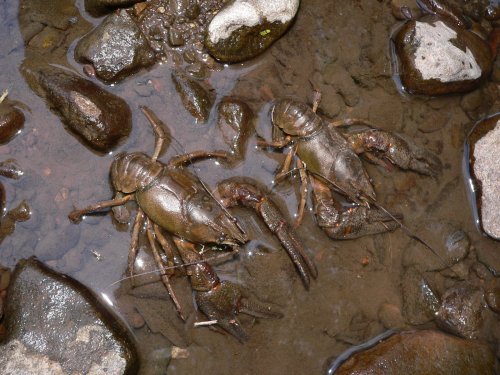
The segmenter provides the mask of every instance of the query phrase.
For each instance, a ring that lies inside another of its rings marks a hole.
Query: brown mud
[[[340,1],[303,0],[292,29],[259,58],[212,73],[208,81],[216,94],[215,105],[206,124],[200,124],[183,108],[166,65],[157,65],[106,89],[124,99],[132,107],[133,127],[129,139],[114,152],[103,156],[93,153],[62,128],[60,121],[28,87],[18,69],[24,57],[24,44],[17,21],[18,2],[0,2],[0,91],[8,88],[10,97],[28,105],[24,130],[13,141],[0,147],[0,159],[15,158],[25,173],[21,180],[5,182],[8,209],[27,199],[32,210],[32,219],[18,224],[14,233],[0,244],[0,264],[12,267],[18,260],[34,255],[57,271],[68,274],[107,298],[133,328],[140,347],[144,374],[184,374],[201,372],[208,374],[321,374],[328,359],[384,331],[391,324],[378,313],[387,304],[397,313],[392,322],[399,321],[397,311],[402,309],[403,254],[410,249],[429,251],[401,231],[346,241],[332,241],[316,225],[312,212],[307,211],[302,225],[296,230],[318,267],[319,277],[306,292],[286,253],[252,213],[243,209],[233,210],[253,239],[238,257],[216,267],[219,277],[237,282],[262,301],[277,304],[285,316],[279,320],[239,317],[251,339],[242,345],[233,336],[205,328],[193,328],[181,322],[158,278],[148,278],[155,282],[130,290],[128,283],[118,284],[126,271],[130,232],[126,226],[114,224],[110,215],[87,217],[80,225],[71,224],[66,216],[74,207],[113,197],[107,172],[116,152],[153,151],[154,135],[138,107],[146,104],[168,125],[175,140],[161,157],[162,161],[185,151],[225,148],[223,139],[217,139],[216,107],[222,98],[230,94],[246,101],[258,117],[255,122],[257,133],[271,139],[269,104],[272,99],[288,95],[311,102],[312,84],[324,94],[318,112],[334,119],[353,117],[365,119],[384,129],[401,132],[438,155],[445,168],[436,179],[397,170],[389,171],[366,163],[380,204],[391,211],[403,213],[407,227],[415,230],[431,219],[452,223],[469,234],[473,248],[461,263],[463,270],[458,277],[478,286],[500,274],[499,243],[482,236],[475,228],[466,195],[461,168],[463,140],[475,122],[483,116],[500,111],[498,82],[489,81],[467,95],[435,98],[411,96],[399,92],[391,76],[389,37],[396,24],[389,1]],[[256,137],[250,138],[244,161],[230,170],[213,161],[198,163],[193,169],[213,190],[217,182],[232,176],[250,176],[271,188],[275,171],[285,155],[256,148]],[[291,220],[297,208],[298,176],[274,188]],[[479,338],[488,342],[497,352],[500,333],[499,316],[487,309]],[[178,277],[173,284],[189,316],[188,323],[203,319],[202,315],[195,316],[189,283]],[[136,269],[140,273],[156,267],[146,242],[142,241]],[[457,282],[457,272],[435,273],[438,295]],[[169,360],[172,345],[187,348],[178,358]],[[440,233],[420,231],[422,237],[429,238]],[[436,328],[432,322],[411,328]],[[72,62],[76,72],[82,68]],[[83,1],[77,3],[83,12]]]

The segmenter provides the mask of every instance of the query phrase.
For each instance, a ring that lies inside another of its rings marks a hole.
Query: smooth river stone
[[[300,0],[233,0],[224,6],[216,15],[209,24],[205,41],[205,45],[211,55],[221,62],[234,63],[250,59],[260,54],[284,34],[291,24],[299,7]]]
[[[337,375],[398,375],[402,374],[409,375],[447,375],[451,374],[458,375],[493,375],[495,371],[495,355],[487,345],[476,341],[462,339],[436,331],[425,330],[403,332],[392,336],[371,348],[353,355],[347,360],[334,372],[328,372]]]
[[[45,64],[32,65],[35,62],[25,62],[21,70],[32,90],[46,101],[47,105],[53,110],[70,129],[84,140],[86,144],[94,150],[101,152],[109,152],[130,134],[132,125],[130,108],[124,100],[106,91],[91,81],[87,80],[68,70]]]
[[[490,74],[492,67],[492,57],[488,44],[477,35],[439,19],[434,18],[424,21],[410,21],[403,25],[394,37],[395,49],[398,61],[398,74],[404,90],[413,94],[436,95],[467,92],[475,88]]]

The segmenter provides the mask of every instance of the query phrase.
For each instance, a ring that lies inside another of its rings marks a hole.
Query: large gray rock
[[[5,309],[5,325],[8,333],[4,343],[0,348],[0,373],[4,375],[57,374],[132,374],[137,372],[138,362],[135,348],[129,336],[118,321],[101,305],[97,301],[84,286],[68,277],[57,274],[33,258],[20,262],[16,267],[9,286],[7,303]]]
[[[106,17],[101,24],[92,31],[83,37],[78,43],[75,50],[75,59],[80,62],[90,64],[94,67],[96,76],[104,81],[111,82],[117,81],[145,67],[152,65],[155,61],[155,54],[142,32],[126,10],[121,10]]]
[[[90,81],[83,78],[68,70],[64,70],[47,64],[36,64],[26,61],[21,69],[30,87],[41,97],[46,100],[47,104],[73,132],[80,136],[88,146],[97,151],[108,152],[116,146],[122,140],[129,135],[132,126],[130,108],[124,100],[106,91]]]

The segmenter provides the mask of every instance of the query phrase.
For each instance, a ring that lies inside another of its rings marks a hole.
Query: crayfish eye
[[[227,237],[227,235],[223,233],[223,234],[220,235],[218,241],[218,243],[223,244]]]

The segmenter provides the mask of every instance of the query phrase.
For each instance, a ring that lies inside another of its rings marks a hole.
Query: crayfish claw
[[[195,295],[196,302],[201,311],[211,320],[216,320],[218,325],[234,336],[241,342],[248,341],[248,336],[235,316],[240,310],[240,302],[242,298],[239,287],[235,284],[228,281],[222,281],[219,285],[207,291],[197,291]]]
[[[298,270],[306,289],[309,289],[310,277],[316,278],[317,272],[315,265],[306,253],[301,243],[296,237],[291,228],[284,219],[282,213],[273,201],[252,181],[248,179],[233,178],[220,182],[218,188],[220,195],[227,207],[230,207],[239,205],[253,209],[262,219],[266,225],[276,236],[280,241]]]

